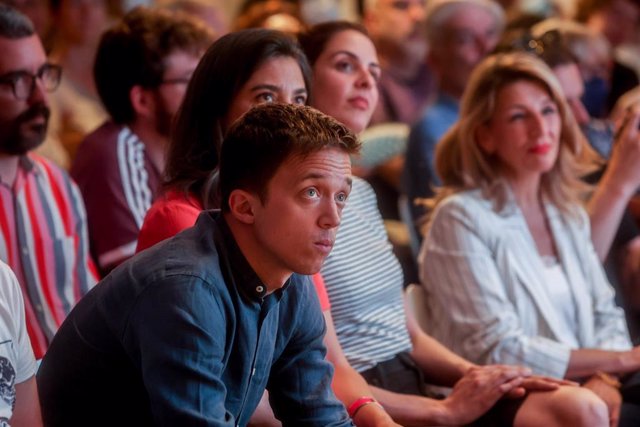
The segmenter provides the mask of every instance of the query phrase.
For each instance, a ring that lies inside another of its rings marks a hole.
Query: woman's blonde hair
[[[580,179],[593,168],[596,156],[584,138],[566,101],[559,83],[552,71],[545,63],[529,53],[516,52],[489,56],[478,65],[472,74],[462,99],[459,121],[443,136],[436,149],[436,170],[444,185],[434,198],[426,202],[431,209],[450,194],[472,189],[481,189],[485,197],[492,199],[496,210],[501,210],[506,202],[507,192],[504,183],[500,161],[497,157],[482,150],[476,139],[479,127],[489,123],[495,111],[497,97],[501,89],[507,85],[522,80],[539,83],[546,89],[557,107],[561,121],[560,148],[557,161],[550,171],[544,174],[541,181],[542,192],[561,212],[572,215],[576,204],[581,202],[590,187]]]

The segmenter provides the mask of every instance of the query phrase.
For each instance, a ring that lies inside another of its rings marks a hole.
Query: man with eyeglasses
[[[505,13],[497,2],[490,0],[430,0],[425,13],[426,35],[429,46],[428,60],[435,74],[438,88],[435,99],[423,112],[420,118],[412,127],[408,142],[406,156],[407,160],[402,177],[402,187],[409,200],[409,206],[414,223],[419,224],[426,212],[424,206],[413,203],[418,198],[427,198],[433,195],[434,187],[440,185],[440,180],[435,173],[434,161],[436,145],[445,132],[458,120],[459,110],[459,103],[471,73],[475,67],[497,44],[505,24]],[[416,227],[416,235],[421,241],[421,236]]]
[[[94,76],[99,96],[112,118],[89,135],[80,146],[71,171],[72,176],[78,183],[87,207],[91,252],[102,274],[106,273],[134,254],[139,231],[147,211],[160,191],[165,161],[165,149],[169,139],[172,122],[185,94],[189,80],[202,55],[214,38],[205,24],[183,14],[153,8],[136,8],[104,34],[99,45],[94,66]]]
[[[0,5],[0,104],[0,259],[9,265],[17,277],[24,294],[27,330],[37,359],[42,357],[59,326],[76,303],[96,283],[97,275],[89,255],[85,212],[80,193],[67,174],[48,161],[31,152],[44,141],[50,112],[47,92],[53,91],[60,81],[61,71],[59,66],[48,63],[43,47],[28,18],[6,5]]]

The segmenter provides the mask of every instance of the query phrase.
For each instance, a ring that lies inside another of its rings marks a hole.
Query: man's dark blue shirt
[[[38,373],[38,383],[45,423],[49,425],[132,425],[215,426],[246,425],[266,387],[275,413],[285,425],[306,426],[352,426],[344,408],[335,398],[330,388],[332,368],[324,359],[325,349],[322,342],[325,326],[314,289],[308,277],[293,274],[283,288],[267,295],[265,287],[242,254],[222,216],[210,210],[201,214],[195,226],[131,259],[112,272],[76,306],[56,335]]]

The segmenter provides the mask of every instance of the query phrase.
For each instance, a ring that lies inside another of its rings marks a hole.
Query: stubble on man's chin
[[[5,134],[0,137],[0,151],[5,154],[12,155],[23,155],[36,148],[41,145],[46,136],[50,111],[46,105],[42,104],[38,104],[33,106],[6,125],[7,127],[6,133],[1,131],[0,134]],[[45,119],[39,123],[29,123],[40,117]]]

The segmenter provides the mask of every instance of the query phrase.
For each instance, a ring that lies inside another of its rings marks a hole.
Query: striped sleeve
[[[145,145],[126,127],[118,134],[116,146],[116,153],[118,176],[119,181],[116,186],[108,188],[107,199],[116,202],[111,204],[112,210],[111,214],[102,213],[102,215],[112,215],[104,221],[112,226],[108,228],[113,237],[108,237],[105,231],[95,231],[94,239],[103,241],[97,244],[103,249],[98,249],[97,257],[100,267],[104,269],[113,266],[134,255],[137,244],[138,234],[148,210],[151,206],[153,201],[153,195],[149,183],[149,176],[145,166]]]
[[[107,123],[90,135],[81,145],[73,167],[72,173],[81,191],[87,211],[92,254],[102,271],[107,271],[133,255],[135,251],[139,232],[145,216],[153,201],[159,184],[159,175],[153,170],[145,150],[145,145],[129,128]]]
[[[148,184],[148,175],[145,167],[144,150],[144,146],[135,135],[125,128],[118,136],[117,145],[117,157],[122,189],[124,193],[127,205],[134,219],[136,225],[138,229],[142,226],[146,213],[152,202],[152,194]]]

